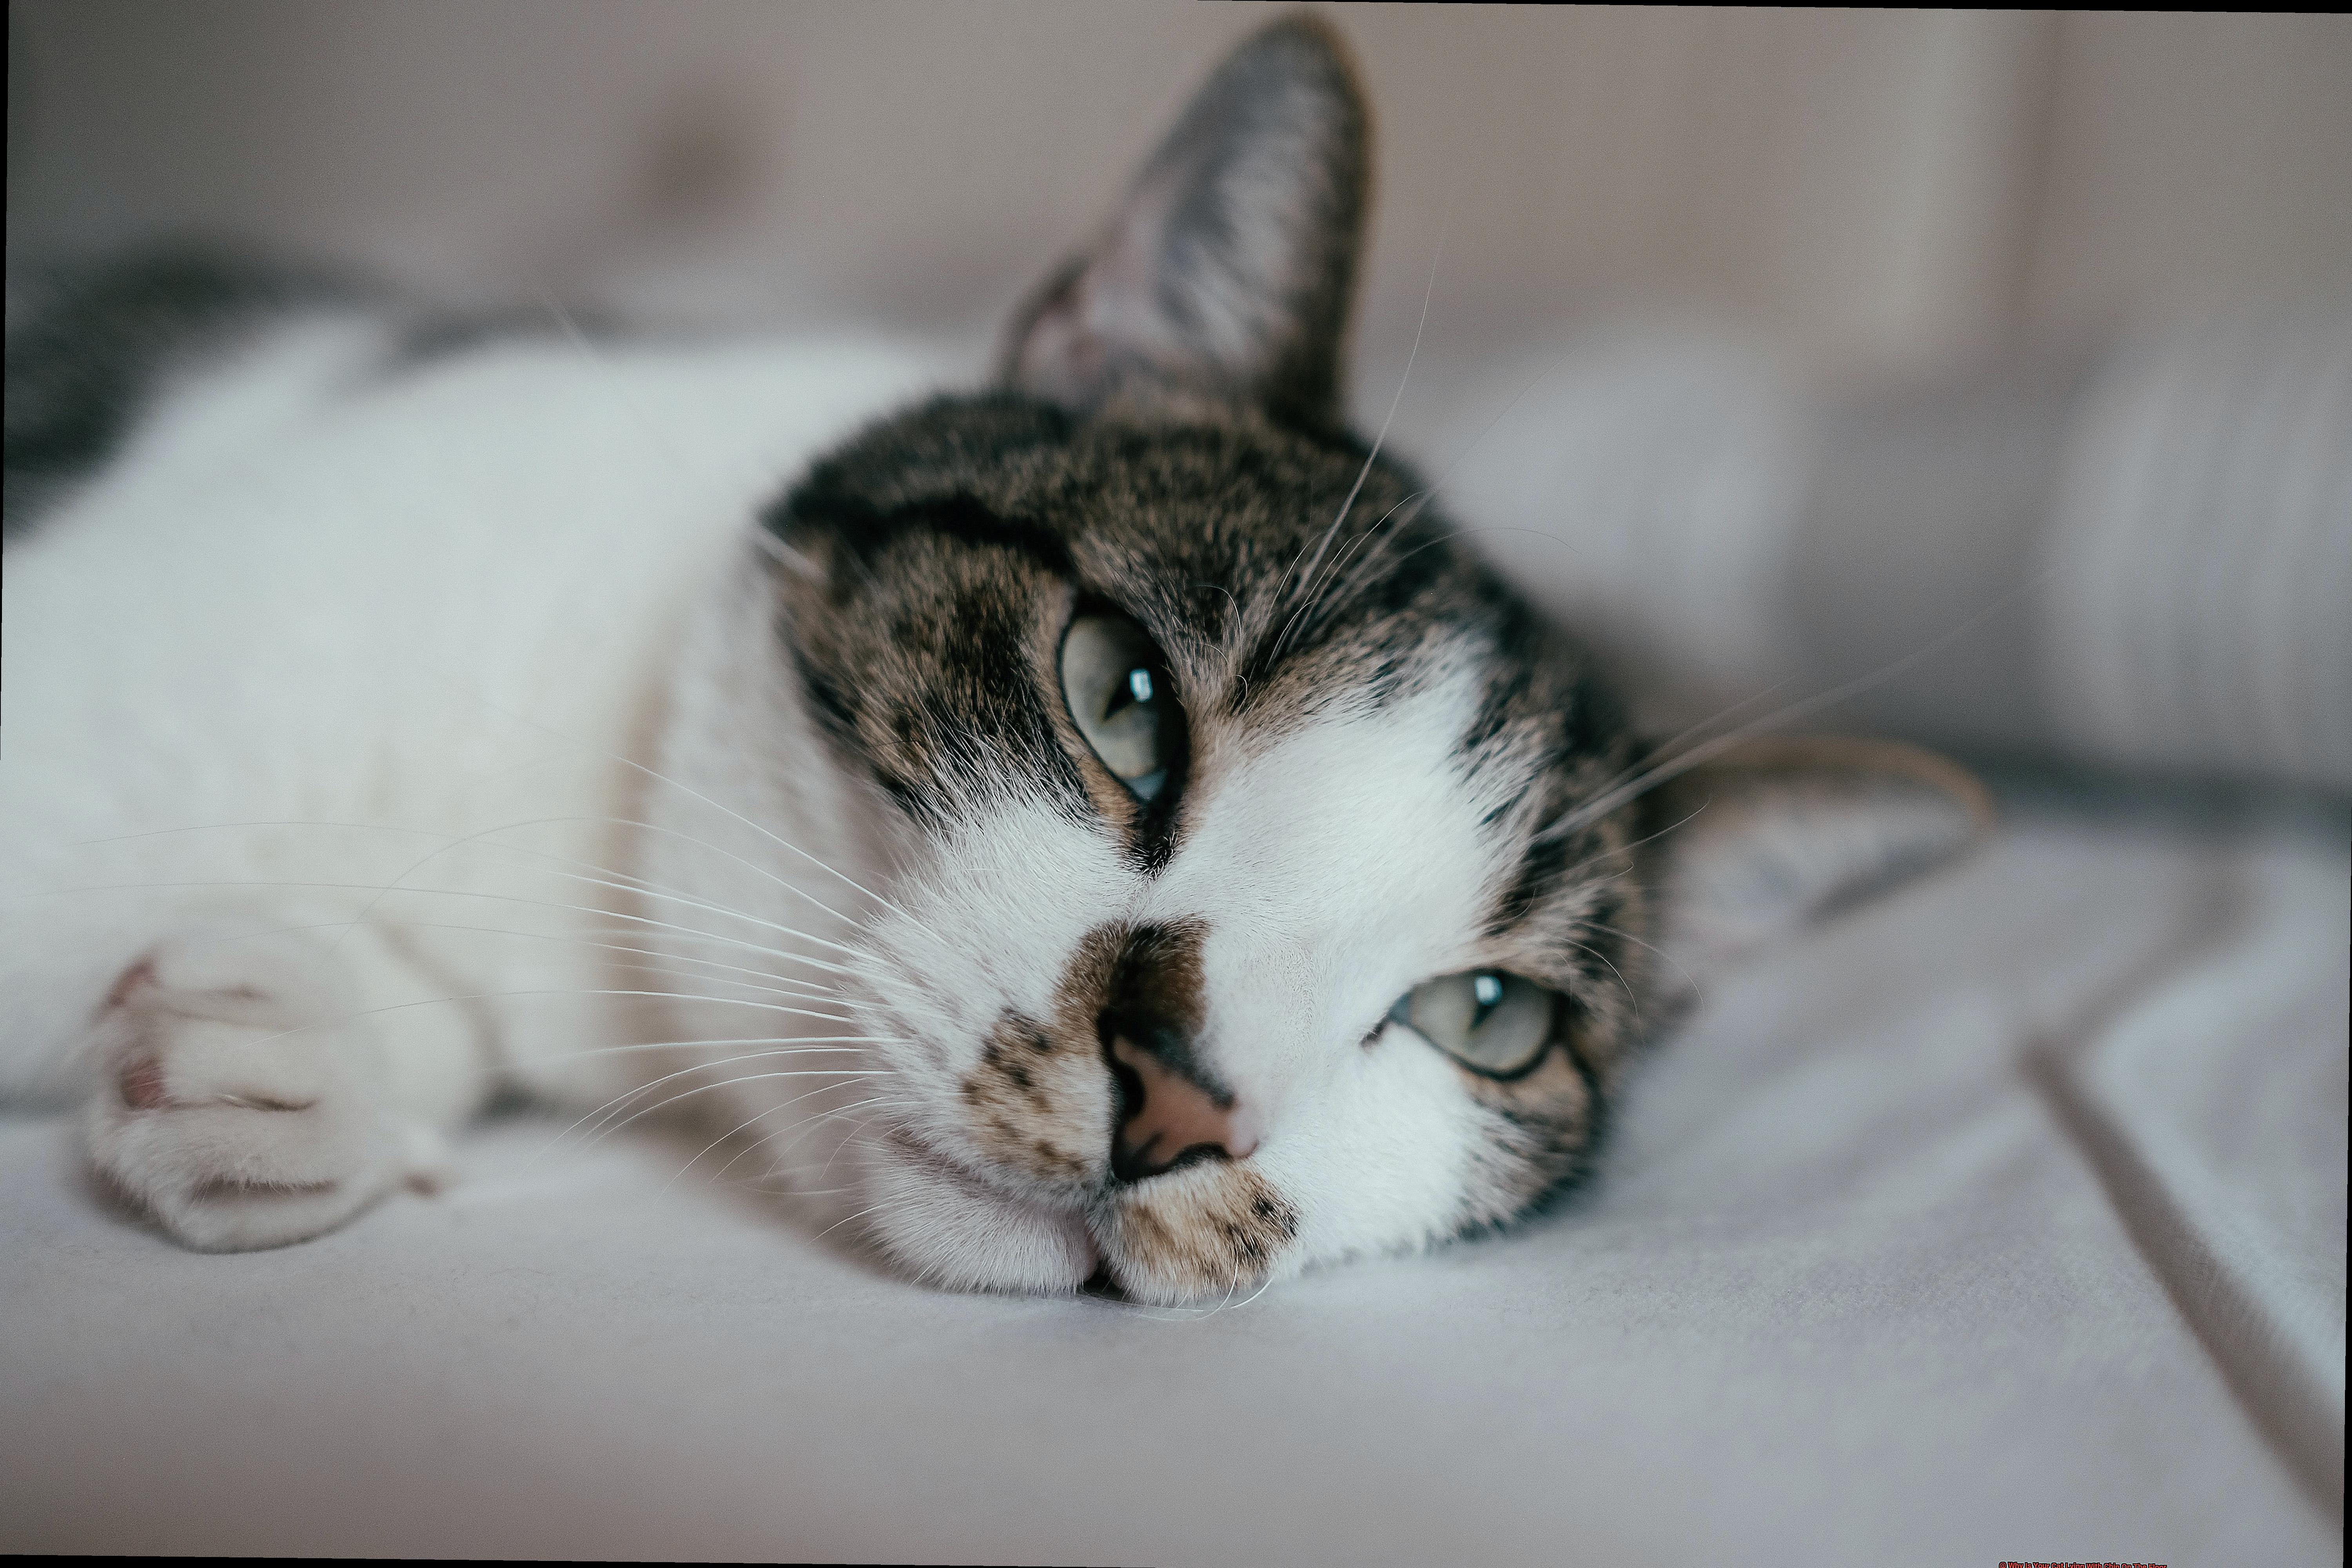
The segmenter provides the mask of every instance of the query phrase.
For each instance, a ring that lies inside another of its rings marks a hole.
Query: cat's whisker
[[[1544,382],[1576,349],[1571,344],[1529,378],[1450,460],[1430,485],[1398,502],[1364,536],[1367,541],[1401,508],[1413,501],[1426,502],[1443,490],[1453,475],[1535,386]],[[1327,603],[1343,603],[1356,590],[1364,566],[1369,566],[1373,557],[1367,553],[1361,567],[1332,595],[1326,595]],[[1456,530],[1453,537],[1496,530]]]
[[[517,712],[477,691],[475,700],[514,721],[595,752],[603,760],[612,762],[667,786],[739,823],[922,930],[921,922],[889,899],[867,888],[827,862],[796,846],[767,827],[686,784],[635,759],[614,752],[601,751],[543,722]]]
[[[835,1145],[819,1172],[818,1179],[823,1180],[828,1175],[832,1164],[843,1150],[850,1145],[876,1118],[891,1110],[919,1108],[915,1101],[887,1096],[877,1096],[873,1100],[827,1113],[813,1121],[788,1148],[795,1146],[826,1122],[851,1110],[870,1105],[877,1108]]]
[[[640,1118],[692,1097],[752,1082],[789,1078],[824,1077],[835,1079],[837,1085],[855,1079],[893,1076],[889,1070],[820,1069],[788,1069],[765,1073],[746,1075],[682,1090],[594,1129],[588,1141],[593,1142],[612,1135]]]
[[[869,889],[826,862],[786,840],[765,826],[635,760],[617,756],[613,759],[709,805],[757,832],[789,852],[800,858],[917,927],[929,931],[929,928],[891,900]]]
[[[405,887],[400,890],[406,895],[482,899],[573,912],[677,932],[695,940],[721,943],[833,973],[854,976],[854,970],[787,950],[624,911],[552,900],[468,889]],[[94,884],[46,890],[23,896],[29,898],[55,897],[76,893],[235,888],[270,888],[379,892],[381,884],[257,879],[212,879],[136,883]]]
[[[1239,1288],[1239,1280],[1229,1285],[1226,1296],[1221,1303],[1203,1313],[1202,1318],[1216,1315],[1233,1307],[1234,1296]]]
[[[1333,563],[1327,584],[1331,585],[1312,604],[1302,608],[1304,628],[1311,631],[1331,609],[1346,603],[1365,572],[1378,561],[1382,528],[1401,511],[1406,511],[1400,531],[1417,518],[1435,491],[1433,488],[1412,493],[1399,500],[1347,546]]]
[[[838,994],[804,989],[793,989],[784,985],[750,980],[728,980],[724,977],[677,969],[670,963],[649,963],[620,961],[608,963],[605,967],[615,972],[649,974],[703,983],[720,983],[730,984],[768,994],[798,1000],[819,1001],[840,1000]],[[594,943],[600,947],[611,947],[614,944]],[[696,962],[690,958],[673,962]]]
[[[587,1047],[532,1058],[536,1060],[572,1060],[583,1058],[659,1050],[752,1044],[791,1046],[840,1045],[845,1049],[851,1046],[900,1044],[891,1037],[858,1035],[855,1036],[809,1037],[705,1037]]]
[[[572,1057],[644,1051],[748,1045],[785,1047],[793,1043],[788,1037],[756,1037],[716,1039],[707,1038],[642,1043],[593,1048],[568,1054],[566,1060]],[[542,1155],[551,1152],[583,1127],[644,1093],[648,1086],[639,1085],[606,1100],[557,1132],[541,1152]]]
[[[685,895],[649,891],[577,874],[551,873],[654,898],[661,902],[678,905],[744,922],[855,958],[863,956],[863,950],[786,925]]]
[[[727,982],[782,995],[820,1001],[841,1000],[839,991],[761,970],[695,956],[605,942],[583,934],[532,931],[508,928],[373,917],[369,923],[382,927],[464,931],[535,941],[565,942],[613,952],[635,954],[674,964],[695,964],[754,978]],[[299,931],[344,929],[355,922],[348,920],[298,923],[188,939],[187,946],[199,948]],[[672,974],[683,979],[710,982],[723,977],[646,964],[618,964],[612,967]]]
[[[1641,1011],[1638,995],[1617,964],[1603,952],[1587,944],[1570,940],[1570,945],[1600,960],[1618,980],[1627,997],[1638,1027],[1641,1020]]]
[[[839,1000],[839,990],[756,968],[681,952],[674,952],[606,942],[586,933],[536,931],[509,928],[371,916],[364,922],[377,927],[464,931],[532,941],[564,942],[662,961],[657,964],[620,964],[614,967],[672,974],[681,979],[709,981],[722,977],[662,966],[692,964],[752,978],[728,982],[781,995],[820,1001]],[[187,939],[190,947],[205,947],[299,931],[347,929],[362,921],[356,916],[341,920],[294,923]],[[671,928],[690,940],[720,942],[769,952],[765,948],[681,927]],[[454,890],[408,889],[404,891],[423,895],[479,897],[500,896]],[[117,889],[173,886],[178,884],[124,884]],[[52,889],[53,893],[110,889],[102,888]],[[236,883],[221,885],[304,885]]]
[[[1319,540],[1301,578],[1302,610],[1312,602],[1316,577],[1329,545],[1346,521],[1357,499],[1372,470],[1405,392],[1425,328],[1435,279],[1441,263],[1446,234],[1446,213],[1441,212],[1439,239],[1433,256],[1412,343],[1391,405],[1356,478],[1335,518]],[[1296,613],[1274,641],[1271,653],[1278,657],[1297,621]],[[1276,602],[1290,588],[1290,574],[1286,572]]]
[[[837,1117],[858,1110],[887,1103],[905,1103],[893,1100],[891,1096],[879,1096],[842,1107],[810,1120],[798,1138],[782,1152],[774,1156],[779,1159],[818,1127]],[[772,1107],[758,1112],[714,1140],[688,1162],[688,1166],[723,1142],[742,1133],[754,1124],[777,1111],[800,1103],[802,1099],[810,1098],[805,1096],[787,1102],[784,1106]],[[725,1163],[713,1173],[712,1181],[722,1179],[729,1171],[757,1145],[747,1144]],[[819,1173],[820,1181],[829,1170],[831,1162],[829,1157],[825,1167]],[[683,1168],[679,1173],[683,1175]]]
[[[1682,755],[1657,764],[1567,814],[1543,831],[1546,837],[1570,833],[1610,814],[1656,787],[1724,753],[1738,743],[1780,724],[1808,716],[1886,682],[1984,624],[2016,597],[2035,586],[2045,573],[2037,575],[2004,593],[1985,608],[1923,647],[1876,669],[1764,716],[1688,749]]]
[[[1703,803],[1670,825],[1615,847],[1606,849],[1545,877],[1541,885],[1555,889],[1588,869],[1615,858],[1630,855],[1642,847],[1664,837],[1685,826],[1705,810]],[[1631,864],[1626,868],[1595,882],[1596,887],[1622,879],[1631,872]]]
[[[666,1190],[687,1173],[699,1160],[722,1143],[746,1131],[752,1125],[769,1116],[800,1104],[807,1100],[830,1091],[834,1086],[827,1086],[796,1097],[779,1105],[763,1109],[703,1146],[663,1184]],[[713,1173],[711,1179],[716,1183],[740,1158],[741,1151]]]
[[[424,1007],[478,1001],[515,999],[538,996],[610,996],[656,998],[740,1006],[839,1023],[856,1023],[856,1019],[841,1015],[811,1011],[758,1000],[620,988],[562,988],[559,987],[479,993],[422,999],[361,1009],[262,1037],[253,1042],[257,1046],[324,1028],[337,1027],[356,1018]]]
[[[612,911],[611,918],[647,923],[680,942],[699,942],[778,958],[815,969],[824,975],[856,979],[856,970],[737,937]],[[787,981],[814,994],[830,997],[840,994],[837,985],[779,975],[768,971],[752,970],[773,980]],[[675,954],[680,961],[738,969],[743,966],[723,965],[718,961],[683,952]],[[625,931],[604,934],[627,935],[643,933]]]
[[[765,867],[680,829],[632,818],[612,816],[545,817],[496,830],[572,822],[590,822],[624,826],[674,837],[719,855],[757,874],[852,928],[859,922]],[[649,889],[674,892],[677,889],[631,874],[614,871]]]
[[[688,895],[651,890],[653,886],[635,878],[628,882],[569,871],[550,871],[543,874],[563,878],[700,910],[754,925],[851,956],[858,955],[858,949],[782,924]],[[410,868],[411,872],[447,851],[470,841],[470,837],[442,848]],[[400,879],[395,879],[378,898],[402,889]],[[362,921],[373,905],[373,901],[357,917]]]
[[[558,1144],[572,1131],[592,1121],[601,1126],[604,1121],[632,1100],[654,1091],[662,1085],[680,1078],[742,1062],[814,1054],[835,1054],[864,1058],[866,1053],[852,1046],[829,1046],[817,1041],[789,1042],[779,1039],[772,1048],[717,1058],[699,1060],[635,1087],[582,1117],[554,1141]],[[730,1042],[709,1041],[686,1044],[718,1045]],[[771,1043],[746,1041],[734,1043]]]
[[[724,1142],[743,1133],[755,1124],[779,1110],[799,1102],[795,1100],[782,1106],[771,1107],[756,1112],[704,1146],[679,1172],[680,1175],[695,1163]],[[729,1171],[758,1144],[748,1142],[734,1156],[712,1173],[710,1180],[714,1183],[723,1180]]]
[[[1274,1282],[1274,1276],[1270,1271],[1268,1276],[1252,1294],[1236,1304],[1236,1309],[1245,1309],[1265,1295]]]
[[[1617,927],[1586,918],[1579,922],[1584,926],[1616,936],[1651,952],[1672,966],[1694,992],[1703,989],[1697,978],[1678,960],[1667,951]]]
[[[883,1203],[877,1203],[845,1215],[818,1232],[811,1240],[819,1241],[842,1226],[864,1217],[885,1206]]]
[[[849,927],[857,923],[851,918],[762,867],[688,833],[634,819],[605,816],[546,816],[504,824],[452,840],[419,864],[427,863],[440,854],[505,833],[535,826],[583,823],[621,826],[675,837],[721,856],[763,877]],[[524,855],[587,868],[620,879],[618,884],[579,876],[577,879],[702,908],[736,919],[753,921],[753,917],[691,898],[677,888],[636,874],[556,852],[508,845],[485,845],[507,853]],[[765,921],[773,929],[812,941],[824,940]]]
[[[830,1111],[811,1119],[793,1140],[779,1150],[772,1151],[772,1158],[780,1162],[831,1119],[867,1107],[877,1107],[853,1132],[852,1138],[882,1113],[898,1109],[920,1110],[920,1102],[910,1099],[884,1095]],[[832,1157],[828,1157],[824,1169],[829,1171]]]
[[[384,824],[315,819],[278,819],[192,825],[77,841],[79,847],[89,847],[185,834],[266,828],[305,827],[383,833],[443,840],[436,855],[477,842],[502,853],[557,861],[623,879],[633,889],[676,894],[677,889],[624,870],[572,856],[522,846],[486,843],[495,836],[535,826],[583,824],[624,826],[676,837],[736,862],[851,927],[857,922],[798,886],[753,862],[683,830],[626,817],[581,814],[529,818],[460,836]],[[406,873],[392,886],[402,885]]]

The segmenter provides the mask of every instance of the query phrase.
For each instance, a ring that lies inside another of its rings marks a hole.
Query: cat
[[[988,387],[939,395],[941,366],[908,348],[860,341],[686,345],[438,320],[326,279],[244,275],[188,256],[130,263],[67,292],[10,335],[0,871],[0,1093],[21,1104],[79,1101],[89,1162],[105,1187],[190,1247],[262,1248],[318,1236],[444,1165],[443,1138],[502,1093],[573,1109],[583,1132],[713,1104],[711,1168],[755,1154],[803,1202],[910,1276],[953,1289],[1217,1300],[1347,1256],[1417,1247],[1514,1220],[1588,1173],[1626,1068],[1708,964],[1949,858],[1981,831],[1982,791],[1926,753],[1856,741],[1649,745],[1573,631],[1548,624],[1462,544],[1412,468],[1345,426],[1343,350],[1370,195],[1369,115],[1343,43],[1320,21],[1290,16],[1251,36],[1213,72],[1096,235],[1013,314]]]

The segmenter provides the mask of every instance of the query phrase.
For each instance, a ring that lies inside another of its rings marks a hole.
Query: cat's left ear
[[[1662,900],[1661,947],[1685,976],[1717,967],[1811,925],[1845,912],[1958,858],[1985,836],[1994,819],[1990,795],[1966,770],[1919,748],[1885,742],[1812,737],[1754,741],[1671,781],[1644,800],[1651,879]]]
[[[1251,406],[1285,424],[1322,428],[1341,419],[1341,353],[1370,195],[1369,117],[1343,45],[1325,24],[1297,16],[1263,28],[1226,58],[1134,180],[1102,233],[1030,298],[1010,323],[999,368],[1005,383],[1084,413],[1118,400],[1201,398]]]

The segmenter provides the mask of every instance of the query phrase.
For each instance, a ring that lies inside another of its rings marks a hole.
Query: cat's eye
[[[1182,718],[1162,658],[1148,636],[1131,619],[1117,615],[1082,614],[1073,620],[1064,637],[1060,656],[1060,677],[1069,713],[1080,733],[1104,764],[1139,801],[1150,802],[1162,791],[1181,744]]]
[[[1532,1068],[1549,1047],[1554,1030],[1559,994],[1513,973],[1480,969],[1427,982],[1399,1000],[1390,1016],[1470,1069],[1498,1079],[1517,1077]]]

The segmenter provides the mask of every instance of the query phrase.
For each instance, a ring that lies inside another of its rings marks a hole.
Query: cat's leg
[[[94,1075],[83,1118],[89,1157],[102,1177],[184,1245],[209,1251],[266,1247],[308,1238],[340,1226],[404,1180],[431,1176],[441,1156],[442,1134],[478,1108],[488,1086],[484,1019],[450,994],[390,931],[239,918],[191,926],[149,949],[121,973],[96,1016],[83,1054]]]

